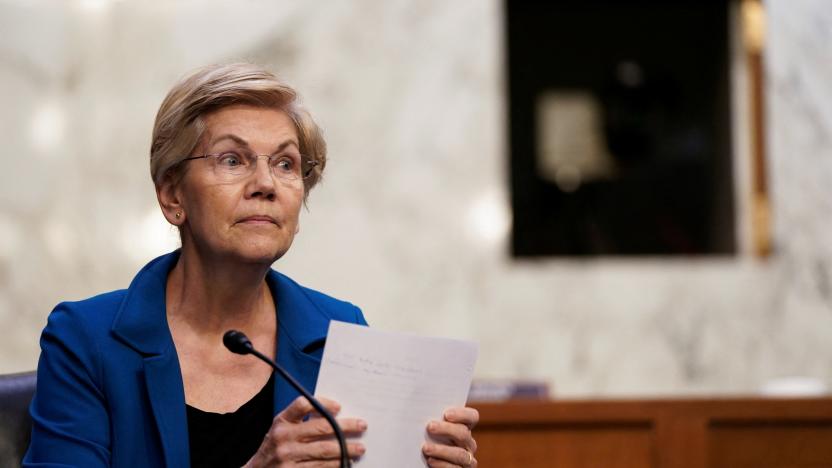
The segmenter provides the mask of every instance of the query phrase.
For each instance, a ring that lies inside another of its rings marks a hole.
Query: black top
[[[206,412],[186,404],[191,466],[195,468],[209,467],[214,468],[241,467],[255,454],[271,425],[273,417],[274,374],[260,391],[260,392],[234,412],[225,414]]]

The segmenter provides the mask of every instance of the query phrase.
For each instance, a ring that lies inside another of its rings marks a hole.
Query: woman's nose
[[[275,198],[276,194],[276,182],[270,166],[268,156],[257,156],[254,168],[254,172],[249,181],[250,185],[248,197],[263,197],[271,200]],[[260,159],[263,159],[262,164]]]

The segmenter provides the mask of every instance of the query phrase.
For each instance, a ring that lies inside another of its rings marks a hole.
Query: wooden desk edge
[[[731,397],[727,398],[660,399],[641,400],[633,399],[587,400],[513,400],[502,402],[469,402],[469,406],[476,408],[480,413],[481,425],[492,425],[564,422],[596,422],[600,419],[606,422],[634,423],[649,422],[672,414],[678,417],[707,417],[711,422],[736,420],[751,421],[769,420],[784,421],[795,420],[806,421],[832,421],[832,397],[808,398],[783,398]]]

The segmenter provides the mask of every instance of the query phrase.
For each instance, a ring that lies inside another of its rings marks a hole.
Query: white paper
[[[336,418],[351,417],[364,419],[368,424],[368,429],[359,440],[366,446],[366,452],[354,466],[362,468],[422,468],[426,466],[421,448],[428,437],[426,427],[429,420],[442,420],[443,413],[447,408],[464,406],[470,386],[478,351],[477,343],[464,341],[387,332],[357,325],[333,321],[330,325],[316,388],[316,394],[336,401],[343,407]]]

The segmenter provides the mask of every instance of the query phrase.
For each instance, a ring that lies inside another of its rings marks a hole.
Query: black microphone
[[[314,409],[326,419],[332,427],[338,440],[341,454],[340,468],[349,468],[351,465],[348,455],[345,439],[340,427],[335,419],[321,404],[317,399],[313,396],[285,370],[275,362],[255,349],[251,342],[245,334],[236,330],[228,330],[223,337],[223,343],[227,349],[234,353],[244,355],[251,354],[268,364],[273,368],[303,396],[310,402]]]

